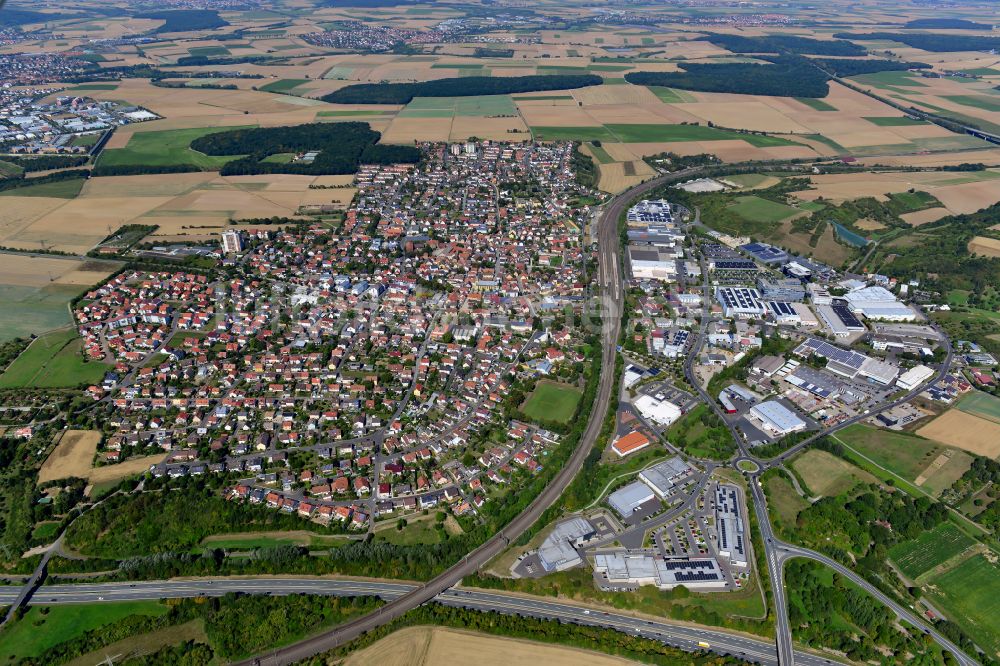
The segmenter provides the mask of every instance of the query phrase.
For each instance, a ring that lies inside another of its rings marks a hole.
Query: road
[[[766,639],[676,623],[666,620],[652,620],[586,606],[502,592],[452,588],[438,595],[433,600],[445,605],[463,607],[482,612],[497,612],[613,629],[633,635],[639,635],[693,652],[704,649],[699,643],[708,643],[712,652],[735,655],[763,664],[779,666],[772,644]],[[249,579],[214,578],[210,579],[48,585],[41,588],[30,603],[37,605],[54,605],[220,596],[229,593],[284,595],[303,593],[336,596],[378,596],[390,602],[397,600],[417,589],[415,584],[374,581],[319,578],[271,578]],[[796,656],[799,662],[808,666],[817,666],[830,663],[828,659],[800,651]],[[0,587],[0,604],[7,604],[21,591],[16,587]],[[269,663],[270,655],[261,662]]]
[[[754,473],[750,479],[750,487],[753,494],[756,512],[768,555],[768,567],[776,567],[780,572],[787,560],[797,557],[807,558],[822,563],[856,584],[889,608],[901,619],[917,627],[953,654],[958,662],[964,666],[972,666],[978,663],[963,652],[949,640],[926,623],[916,614],[901,606],[876,587],[857,574],[838,562],[817,552],[781,541],[773,532],[767,516],[766,501],[759,478],[759,474]],[[783,620],[787,626],[787,615]],[[792,649],[789,641],[788,649]]]

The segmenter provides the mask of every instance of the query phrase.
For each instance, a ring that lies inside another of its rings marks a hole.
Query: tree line
[[[753,53],[793,53],[803,55],[850,56],[863,56],[867,53],[865,48],[844,39],[832,40],[821,40],[792,35],[773,35],[749,37],[733,34],[711,33],[701,39],[736,53],[748,54]]]
[[[867,41],[890,41],[902,43],[908,46],[926,51],[937,52],[988,51],[1000,48],[1000,38],[971,35],[961,35],[930,33],[896,33],[884,32],[860,33],[846,32],[833,35],[838,39],[851,39]]]
[[[493,95],[543,91],[575,89],[603,84],[603,79],[595,74],[580,75],[534,75],[514,77],[491,77],[485,76],[448,78],[416,83],[382,83],[349,85],[322,97],[322,101],[345,104],[408,104],[414,97],[439,97]]]
[[[268,173],[284,173],[314,175],[355,173],[361,163],[377,164],[416,163],[422,158],[418,148],[411,146],[381,145],[376,143],[382,135],[363,122],[344,122],[340,123],[313,123],[296,126],[242,129],[210,134],[196,139],[189,145],[192,149],[212,156],[247,155],[224,165],[220,171],[221,175],[244,175]],[[315,159],[311,162],[280,163],[263,161],[267,156],[283,153],[298,153],[316,150]]]

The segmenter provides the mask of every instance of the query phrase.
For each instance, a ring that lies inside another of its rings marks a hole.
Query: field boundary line
[[[930,499],[936,501],[940,501],[932,495],[928,493],[923,489],[911,482],[907,481],[894,472],[885,468],[858,451],[842,440],[835,434],[829,435],[842,445],[877,468],[882,470],[909,485],[914,487]],[[940,502],[954,514],[979,530],[988,533],[988,531],[977,523],[946,503]]]

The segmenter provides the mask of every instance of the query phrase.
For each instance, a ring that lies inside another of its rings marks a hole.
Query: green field
[[[879,465],[888,469],[909,481],[913,481],[941,451],[943,447],[933,441],[910,434],[885,430],[861,424],[855,424],[837,433],[836,437],[845,444],[855,449]]]
[[[0,311],[3,315],[0,319],[0,342],[19,337],[23,337],[66,326],[72,323],[67,304],[84,289],[80,287],[67,285],[48,285],[40,288],[29,286],[0,283]]]
[[[913,580],[966,550],[977,542],[951,523],[945,521],[933,529],[922,534],[918,538],[895,545],[889,551],[890,558],[895,562],[906,576]]]
[[[851,78],[856,81],[864,84],[891,89],[895,87],[912,88],[928,87],[923,83],[917,81],[911,73],[907,71],[885,71],[876,73],[860,75]]]
[[[422,118],[444,118],[454,116],[486,116],[517,115],[517,110],[512,99],[509,95],[487,95],[483,96],[457,97],[416,97],[399,112],[399,117]]]
[[[531,126],[531,130],[535,139],[547,141],[590,141],[599,140],[605,142],[617,142],[618,138],[603,126],[566,127],[558,126]]]
[[[927,593],[933,602],[939,605],[949,619],[959,624],[987,653],[994,654],[1000,651],[1000,567],[991,563],[982,555],[976,555],[948,572],[932,577]]]
[[[71,199],[76,198],[86,181],[83,177],[59,181],[36,184],[31,184],[31,179],[25,179],[23,187],[0,191],[0,196],[16,196],[39,197]]]
[[[344,66],[333,66],[323,76],[324,79],[348,79],[352,74],[354,70],[354,67]]]
[[[275,93],[290,94],[293,89],[310,82],[306,79],[281,79],[269,83],[259,87],[260,91]]]
[[[553,141],[560,140],[600,141],[631,143],[741,140],[757,147],[767,147],[797,145],[784,138],[743,133],[698,125],[642,124],[609,124],[604,126],[567,127],[559,126],[531,126],[536,139]]]
[[[751,174],[738,174],[725,177],[725,181],[732,183],[742,188],[755,187],[767,181],[769,177],[763,174],[749,173]]]
[[[1000,422],[1000,398],[984,393],[977,391],[973,391],[962,398],[956,405],[959,410],[982,417],[995,422]]]
[[[594,156],[601,164],[605,164],[615,162],[615,159],[601,146],[597,146],[592,143],[588,144],[588,148]]]
[[[19,176],[23,174],[23,170],[22,167],[12,163],[4,161],[0,161],[0,178],[9,178],[13,176]]]
[[[5,628],[0,634],[0,661],[11,663],[38,656],[51,647],[79,636],[86,632],[136,614],[155,616],[164,615],[168,609],[158,601],[138,601],[133,602],[107,603],[53,606],[48,607],[32,606],[21,620]]]
[[[97,164],[104,166],[121,165],[148,165],[152,166],[191,165],[207,169],[217,168],[238,158],[238,156],[209,156],[190,148],[190,144],[194,139],[210,134],[239,129],[246,129],[255,126],[235,126],[135,132],[124,148],[103,150]]]
[[[734,211],[744,218],[755,222],[770,223],[776,223],[803,212],[799,209],[753,195],[736,197],[731,207]]]
[[[917,125],[922,125],[927,124],[923,121],[903,116],[897,116],[895,117],[864,117],[864,119],[873,124],[882,127],[906,126]]]
[[[570,95],[524,95],[522,96],[514,97],[514,101],[542,101],[565,100],[570,100],[575,99]]]
[[[663,102],[672,104],[683,103],[695,102],[695,97],[687,92],[663,86],[647,86],[650,91]]]
[[[569,385],[546,381],[540,381],[522,406],[522,411],[530,418],[542,421],[556,421],[564,423],[569,421],[574,415],[582,394],[578,389]]]
[[[327,110],[317,112],[317,117],[354,117],[377,116],[396,113],[392,110],[338,110],[332,111]]]
[[[904,212],[913,212],[936,206],[940,206],[941,202],[928,192],[921,191],[888,193],[887,197],[904,210]]]
[[[795,97],[796,101],[806,105],[817,111],[827,112],[832,111],[837,111],[838,109],[827,102],[816,98],[811,98]]]
[[[797,516],[804,509],[810,506],[809,502],[796,492],[791,482],[783,475],[769,476],[764,483],[768,502],[768,507],[775,513],[786,529],[790,529],[794,527]]]
[[[1000,112],[1000,100],[989,96],[973,95],[955,95],[953,96],[945,96],[942,98],[961,105],[991,112]]]
[[[0,377],[0,388],[43,387],[47,388],[62,387],[71,387],[99,382],[110,367],[100,362],[84,362],[80,353],[80,342],[74,329],[68,329],[50,333],[38,338],[16,359],[12,362]]]
[[[116,83],[85,83],[67,89],[70,91],[109,91],[116,90],[120,85]]]
[[[226,48],[221,46],[202,46],[200,47],[192,47],[188,49],[188,53],[192,56],[204,56],[208,57],[213,56],[221,56],[230,55],[230,51]]]
[[[707,141],[726,140],[742,140],[756,147],[766,147],[796,145],[792,142],[782,138],[770,136],[747,134],[699,125],[622,124],[621,124],[609,124],[605,126],[624,143],[661,142]]]

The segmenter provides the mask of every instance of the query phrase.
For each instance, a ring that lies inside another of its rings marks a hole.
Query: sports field
[[[767,223],[775,223],[802,213],[803,211],[784,204],[772,201],[754,195],[736,197],[731,208],[741,216],[751,221]]]
[[[207,169],[217,168],[228,162],[233,161],[238,156],[209,156],[190,148],[190,143],[195,139],[205,135],[237,129],[245,129],[253,126],[233,126],[135,132],[130,138],[124,148],[105,149],[99,159],[98,164],[102,166],[123,165],[148,165],[152,166],[191,165]]]
[[[1000,398],[978,391],[974,391],[961,398],[956,407],[962,411],[966,412],[1000,423]]]
[[[990,562],[981,554],[964,561],[961,565],[931,579],[926,593],[935,604],[939,605],[949,619],[957,621],[968,634],[986,651],[991,654],[1000,653],[1000,567]]]
[[[908,578],[915,579],[966,550],[977,542],[951,523],[945,521],[933,529],[922,533],[918,538],[897,544],[889,550],[890,557]]]
[[[542,380],[536,385],[535,389],[522,405],[522,411],[530,418],[541,421],[556,421],[564,423],[569,421],[574,415],[582,394],[578,389],[569,385]]]
[[[80,350],[80,341],[74,329],[65,329],[42,336],[33,341],[25,351],[12,362],[0,377],[0,388],[45,387],[43,388],[72,387],[99,382],[110,367],[100,362],[84,362]]]

